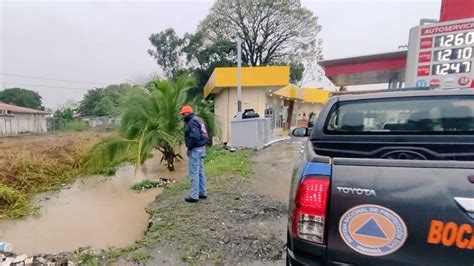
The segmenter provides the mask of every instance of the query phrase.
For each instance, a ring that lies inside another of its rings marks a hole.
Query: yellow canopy
[[[289,85],[284,87],[274,92],[274,94],[288,98],[294,100],[303,100],[303,90],[297,86],[292,84]]]
[[[241,76],[241,84],[242,88],[249,87],[280,87],[287,86],[289,82],[290,71],[289,66],[264,66],[262,67],[242,67]],[[237,87],[237,67],[216,67],[208,81],[204,87],[204,97],[206,97],[212,93],[218,93],[221,88],[233,88]]]
[[[324,104],[328,101],[331,91],[320,88],[301,88],[295,85],[291,84],[286,86],[281,89],[274,92],[274,94],[288,98],[294,100],[301,100],[307,103],[319,103]]]
[[[319,103],[326,104],[329,99],[329,98],[331,91],[325,90],[321,88],[303,88],[304,102],[313,103]]]

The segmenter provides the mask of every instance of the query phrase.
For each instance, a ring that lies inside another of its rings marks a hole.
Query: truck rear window
[[[326,134],[413,134],[474,134],[474,97],[465,97],[443,97],[405,98],[365,100],[342,102],[334,106],[331,111],[326,122],[325,131]]]

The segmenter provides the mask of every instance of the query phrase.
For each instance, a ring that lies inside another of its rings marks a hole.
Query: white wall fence
[[[119,125],[121,121],[121,117],[111,117],[103,116],[101,117],[82,117],[81,120],[89,125],[89,127],[95,127],[105,125]]]
[[[17,135],[23,133],[39,133],[47,131],[46,119],[46,115],[42,114],[15,114],[13,115],[0,115],[0,136],[10,136]]]

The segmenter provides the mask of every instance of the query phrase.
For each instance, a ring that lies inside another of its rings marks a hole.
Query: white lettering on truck
[[[376,194],[375,190],[369,189],[356,188],[344,187],[336,187],[339,192],[346,194],[360,195],[371,196],[376,196]]]

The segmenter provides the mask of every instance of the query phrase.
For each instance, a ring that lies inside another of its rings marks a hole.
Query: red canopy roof
[[[368,84],[387,83],[390,81],[404,81],[407,56],[407,51],[396,51],[398,52],[393,52],[369,55],[354,57],[322,61],[318,64],[323,67],[325,71],[325,75],[337,86],[342,86]]]

